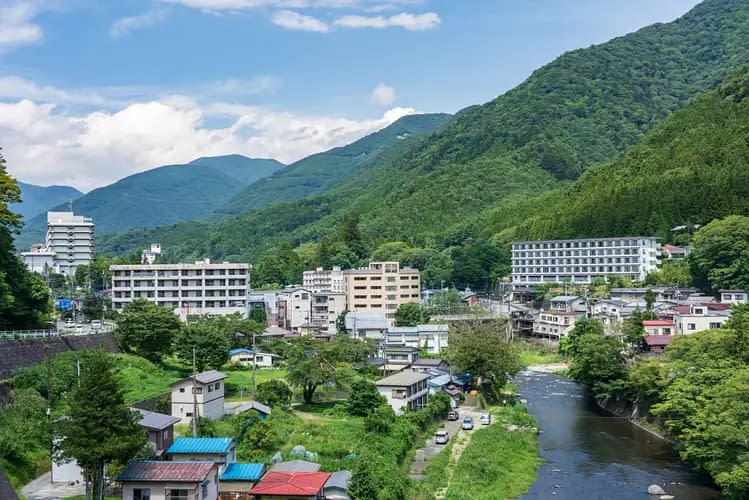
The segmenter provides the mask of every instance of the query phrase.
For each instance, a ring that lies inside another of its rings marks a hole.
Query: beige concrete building
[[[418,270],[409,268],[402,268],[398,262],[371,262],[368,267],[343,271],[344,290],[347,307],[350,311],[359,312],[375,312],[384,313],[390,324],[394,324],[396,310],[401,304],[420,301],[420,274]]]
[[[250,264],[232,263],[212,263],[207,259],[193,264],[115,265],[109,267],[112,274],[112,305],[115,310],[120,311],[135,298],[142,298],[161,306],[173,308],[183,319],[191,315],[203,315],[207,314],[224,315],[236,313],[246,315],[247,311],[250,277]]]

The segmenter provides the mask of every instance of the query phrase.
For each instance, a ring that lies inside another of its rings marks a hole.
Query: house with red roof
[[[256,500],[272,499],[277,500],[297,500],[301,499],[314,500],[321,500],[325,498],[323,489],[332,474],[323,472],[286,472],[270,471],[252,488],[251,493]]]
[[[672,335],[674,331],[674,321],[665,319],[660,319],[656,320],[643,320],[642,323],[646,335]]]
[[[670,344],[673,339],[673,335],[645,335],[644,340],[648,350],[653,353],[662,353],[666,346]]]
[[[215,462],[205,461],[174,462],[164,461],[132,461],[125,468],[116,480],[122,484],[122,500],[218,500],[218,487],[217,482],[218,466]]]

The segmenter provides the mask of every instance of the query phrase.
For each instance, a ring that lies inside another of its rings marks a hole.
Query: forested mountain
[[[28,220],[41,213],[55,206],[77,198],[83,195],[80,191],[73,187],[67,186],[39,186],[18,181],[17,183],[20,190],[22,202],[9,204],[9,207],[12,211],[20,215],[26,220]]]
[[[283,166],[279,161],[268,159],[254,159],[236,155],[200,158],[188,164],[164,166],[126,177],[110,185],[96,189],[75,200],[73,205],[75,213],[94,218],[97,233],[105,233],[137,227],[150,227],[201,218],[228,200],[237,192],[256,180],[271,174]],[[18,246],[43,240],[43,235],[46,225],[46,214],[41,214],[28,222],[18,240]],[[55,210],[67,210],[67,203],[54,207],[46,207]]]
[[[287,241],[293,246],[334,234],[351,213],[356,215],[370,251],[376,252],[387,241],[403,241],[406,246],[430,250],[431,255],[447,252],[440,261],[450,274],[448,262],[454,254],[481,247],[472,274],[485,277],[503,270],[504,262],[494,253],[491,258],[480,257],[490,237],[513,221],[534,215],[528,208],[545,206],[588,167],[608,161],[643,137],[657,123],[685,105],[690,98],[717,85],[738,67],[749,61],[749,3],[739,0],[707,0],[673,23],[654,25],[594,47],[569,52],[533,73],[523,84],[485,105],[466,108],[429,137],[395,145],[369,166],[326,194],[251,211],[219,223],[200,227],[200,239],[192,239],[194,228],[182,225],[124,234],[102,240],[101,250],[121,252],[154,239],[170,246],[174,259],[202,256],[256,260],[272,245]],[[535,206],[526,200],[547,194]]]
[[[307,157],[277,171],[272,175],[256,181],[238,193],[226,204],[215,211],[216,216],[222,217],[234,215],[275,203],[323,193],[337,186],[360,170],[371,164],[382,150],[411,135],[431,132],[446,122],[452,115],[446,114],[406,115],[383,129],[362,138],[348,145]]]

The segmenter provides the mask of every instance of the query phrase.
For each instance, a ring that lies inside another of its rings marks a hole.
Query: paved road
[[[85,486],[82,484],[71,486],[64,484],[51,484],[51,471],[37,478],[23,487],[21,493],[29,500],[61,500],[67,497],[81,495],[85,495]]]

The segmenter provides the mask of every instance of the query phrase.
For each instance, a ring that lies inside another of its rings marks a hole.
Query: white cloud
[[[29,1],[22,1],[0,6],[0,51],[6,50],[12,47],[37,42],[43,38],[43,32],[40,26],[31,22],[39,11],[39,7],[36,3]]]
[[[187,162],[201,156],[237,153],[255,157],[271,157],[289,163],[311,154],[349,143],[386,126],[401,117],[416,112],[411,108],[392,108],[379,117],[357,120],[337,116],[303,115],[256,106],[239,105],[230,102],[218,101],[202,104],[187,96],[175,95],[158,99],[132,103],[117,109],[75,113],[52,104],[25,99],[0,104],[0,137],[10,173],[23,181],[41,184],[70,184],[84,190],[107,184],[130,174],[166,164]],[[221,126],[207,126],[215,118],[221,118]],[[48,87],[36,87],[46,91],[45,97],[52,97],[53,93]],[[64,92],[61,97],[76,96],[78,92]]]
[[[188,7],[202,9],[210,11],[225,10],[237,10],[258,8],[262,7],[289,8],[337,8],[352,7],[358,4],[358,0],[160,0],[161,2],[182,5]]]
[[[133,31],[140,29],[149,28],[162,23],[168,18],[168,11],[165,9],[157,9],[148,11],[139,15],[121,18],[117,20],[110,26],[109,33],[110,37],[114,38],[118,38],[129,35]]]
[[[430,12],[419,14],[404,13],[405,12],[388,17],[380,16],[368,16],[352,15],[340,17],[334,21],[334,25],[350,28],[377,28],[400,27],[412,31],[422,31],[434,28],[441,23],[441,19],[436,13]]]
[[[392,105],[396,98],[396,94],[394,88],[383,83],[379,83],[371,93],[370,98],[373,102],[383,105],[387,106]]]
[[[286,29],[324,33],[329,30],[327,24],[314,17],[303,15],[297,12],[288,10],[283,10],[276,13],[272,19],[273,23]]]

